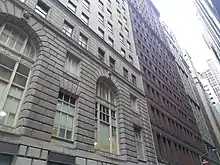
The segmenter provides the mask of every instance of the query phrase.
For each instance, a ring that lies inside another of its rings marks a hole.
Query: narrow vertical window
[[[144,158],[144,152],[143,141],[142,132],[140,128],[134,127],[135,137],[136,146],[138,159],[139,159],[143,160]]]
[[[124,76],[127,81],[128,79],[128,70],[125,68],[123,68],[123,76]]]
[[[85,14],[83,13],[82,12],[81,19],[84,23],[88,25],[89,21],[89,17]]]
[[[71,12],[76,13],[76,5],[71,1],[73,0],[68,0],[67,8],[71,11]]]
[[[114,59],[111,57],[109,57],[110,66],[114,71],[115,69],[115,59]]]
[[[87,10],[89,11],[90,9],[90,2],[87,0],[83,0],[83,7]]]
[[[44,18],[46,18],[47,15],[49,11],[50,7],[43,2],[42,0],[38,0],[35,10],[36,14],[37,13]]]
[[[102,151],[111,153],[118,154],[118,136],[117,129],[118,131],[117,124],[117,113],[115,107],[111,105],[115,105],[115,102],[114,95],[110,87],[105,82],[101,81],[100,80],[97,84],[96,92],[97,96],[97,102],[95,103],[96,111],[95,115],[96,119],[95,141],[94,145],[97,150],[101,150]]]
[[[81,33],[80,32],[79,40],[79,44],[83,47],[87,49],[87,48],[88,44],[87,46],[88,42],[88,38]]]
[[[76,98],[75,98],[68,94],[62,91],[60,91],[58,96],[58,100],[56,110],[54,122],[54,126],[53,128],[52,135],[55,136],[66,139],[71,140],[73,140],[74,123],[75,114],[76,108]]]
[[[67,36],[71,37],[73,32],[73,26],[71,25],[66,21],[64,21],[63,29],[62,30]]]

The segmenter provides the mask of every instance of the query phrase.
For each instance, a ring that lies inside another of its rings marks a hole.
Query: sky
[[[161,19],[163,21],[168,25],[175,35],[179,43],[182,48],[186,49],[192,58],[194,64],[198,72],[202,72],[207,69],[207,65],[206,60],[214,57],[213,53],[210,51],[206,44],[201,35],[204,30],[204,28],[201,22],[196,15],[196,9],[192,1],[193,0],[152,0],[158,9],[160,13]]]

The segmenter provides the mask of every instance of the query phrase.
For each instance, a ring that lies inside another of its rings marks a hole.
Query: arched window
[[[10,24],[4,24],[0,29],[0,43],[13,50],[24,55],[25,56],[33,58],[34,54],[34,50],[32,45],[28,39],[28,36],[24,33],[19,30],[19,29],[14,26]]]
[[[113,92],[108,84],[102,81],[97,82],[96,96],[97,94],[95,109],[96,107],[96,113],[95,115],[96,119],[95,142],[94,144],[96,149],[101,151],[108,152],[115,154],[118,154],[118,132],[117,119],[117,115],[115,103],[115,98]]]
[[[11,54],[5,53],[0,51],[0,125],[15,126],[18,116],[22,101],[24,97],[24,92],[26,88],[28,80],[30,69],[32,65],[33,58],[35,55],[33,47],[28,39],[28,36],[17,28],[10,24],[6,24],[0,27],[0,47],[6,48]],[[30,60],[27,60],[27,56]]]

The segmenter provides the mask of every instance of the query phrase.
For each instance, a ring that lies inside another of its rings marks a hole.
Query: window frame
[[[77,43],[83,47],[83,48],[88,49],[88,39],[84,34],[80,33],[79,38],[79,42]],[[83,43],[83,39],[85,39],[86,43]]]
[[[84,8],[88,11],[90,11],[90,2],[87,0],[83,0],[83,5],[82,3],[83,8]]]
[[[103,31],[99,26],[98,28],[98,34],[103,40],[105,35],[104,29]]]
[[[132,80],[132,84],[136,86],[137,86],[137,80],[136,76],[132,74],[131,78]]]
[[[118,27],[121,31],[123,28],[121,21],[118,20]]]
[[[38,0],[36,5],[34,11],[41,16],[41,17],[46,18],[49,12],[50,8],[48,5],[41,0]],[[40,5],[45,5],[42,7],[48,8],[46,10],[48,11],[46,11],[41,7],[43,6],[40,7],[38,3],[43,3]]]
[[[115,70],[116,62],[116,60],[110,56],[109,57],[109,62],[110,68],[113,68],[111,69]]]
[[[72,37],[73,33],[73,31],[74,27],[68,22],[65,20],[64,19],[64,23],[62,28],[62,32],[66,34],[67,36]],[[68,28],[71,29],[71,33],[69,33],[67,29],[64,28]]]
[[[109,22],[108,21],[107,27],[108,31],[112,34],[113,34],[113,25]]]
[[[127,43],[127,49],[131,51],[131,44],[128,40]]]
[[[119,32],[119,37],[120,43],[124,44],[124,36],[120,33]]]
[[[108,44],[112,47],[114,47],[114,40],[110,37],[108,37]]]
[[[101,60],[101,61],[105,62],[105,51],[99,47],[98,49],[98,53],[99,57]]]
[[[100,13],[98,11],[98,22],[102,25],[104,26],[104,16]]]
[[[98,5],[99,9],[101,9],[103,12],[104,8],[104,3],[100,0],[98,1]]]
[[[86,24],[87,26],[89,23],[89,16],[87,16],[83,11],[81,14],[81,18],[82,22]]]
[[[103,81],[99,81],[97,84],[96,95],[96,114],[95,119],[96,119],[95,138],[95,142],[94,144],[96,149],[100,151],[107,152],[113,154],[119,155],[119,144],[120,146],[119,139],[119,133],[118,122],[117,109],[115,99],[115,97],[111,90],[110,86]],[[110,140],[109,141],[109,151],[106,151],[106,148],[102,149],[100,145],[100,136],[99,131],[100,133],[100,127],[101,123],[108,125],[109,140],[110,139],[114,139],[113,138],[113,126],[115,129],[116,140],[115,142],[117,146],[116,148],[116,152],[113,151],[113,142]],[[107,93],[108,95],[112,95],[113,99],[113,102],[112,102],[108,99],[106,100],[100,97],[101,90],[101,87],[103,91],[105,87],[106,89],[107,87]],[[107,108],[108,110],[103,111],[102,112],[101,107],[106,109]],[[105,120],[108,115],[108,120],[107,122],[102,119],[103,117]],[[113,124],[113,120],[115,121],[115,125]],[[103,86],[100,85],[103,84]],[[102,115],[102,116],[99,115],[103,114]]]
[[[67,72],[76,76],[79,76],[80,74],[81,65],[81,61],[80,58],[79,58],[71,53],[69,52],[67,52],[65,64],[65,69]],[[72,65],[73,65],[73,62],[77,63],[76,64],[76,72],[74,72],[69,69],[71,68],[67,66]],[[68,60],[68,58],[70,62],[71,60],[70,64],[67,64]]]
[[[59,112],[59,121],[57,129],[58,129],[57,134],[58,135],[54,135],[52,131],[52,136],[58,138],[70,141],[74,141],[76,134],[75,136],[76,127],[77,115],[78,111],[77,104],[78,106],[78,101],[77,97],[72,95],[72,94],[67,91],[60,89],[59,91],[59,95],[61,92],[63,95],[63,99],[60,99],[58,94],[56,109],[55,113],[58,112]],[[65,130],[64,137],[60,137],[59,135],[60,131],[60,126],[61,114],[65,114],[67,117],[67,122],[69,117],[73,117],[72,126],[72,132],[71,139],[66,138],[67,132],[67,125],[68,125],[66,121]],[[62,110],[58,110],[57,108],[58,102],[61,102],[62,105],[65,104],[69,106],[74,107],[74,113],[72,114],[67,113],[69,112],[63,112]],[[70,103],[71,102],[70,99],[68,103],[66,100],[65,102],[65,95],[66,95],[71,98],[74,98],[75,102],[74,100],[75,105],[74,105]],[[55,126],[55,125],[53,122],[53,130]]]
[[[28,84],[29,84],[31,72],[32,65],[35,59],[35,48],[34,48],[32,43],[29,39],[28,35],[21,30],[21,29],[10,23],[5,23],[7,24],[3,24],[0,28],[0,36],[2,35],[7,25],[11,28],[10,34],[7,34],[7,40],[3,44],[0,40],[0,46],[4,47],[9,50],[7,51],[13,52],[14,56],[13,56],[9,54],[1,54],[2,57],[7,58],[15,62],[12,68],[10,68],[3,64],[0,64],[0,66],[4,68],[5,69],[10,70],[11,74],[10,74],[8,79],[3,78],[5,77],[0,78],[1,82],[6,83],[6,87],[4,90],[2,97],[0,101],[0,112],[6,112],[4,111],[4,107],[8,98],[9,97],[14,99],[12,100],[19,100],[19,102],[16,109],[15,110],[13,122],[10,126],[6,125],[8,118],[9,114],[13,113],[8,111],[6,117],[5,115],[4,123],[0,125],[14,128],[16,125],[21,110],[21,106],[25,97],[25,92],[26,94]],[[12,37],[11,35],[14,30],[18,35],[16,41],[14,44],[13,48],[9,47],[7,44],[8,40]],[[22,34],[25,38],[24,42],[19,52],[18,51],[14,49],[17,41],[19,37]],[[19,98],[18,98],[14,95],[10,94],[10,90],[14,88],[21,90],[21,94]],[[16,77],[17,76],[21,76],[21,77],[26,79],[25,84],[18,84],[18,82],[14,82]],[[28,73],[21,73],[21,71],[19,71],[19,67],[22,65],[28,69],[24,71]],[[25,48],[26,48],[29,43],[30,45],[30,50],[28,51],[28,55],[23,53],[25,53]],[[33,53],[32,57],[29,55]]]
[[[128,71],[124,66],[123,68],[123,75],[126,80],[128,80]]]
[[[71,1],[73,0],[68,0],[67,5],[67,7],[71,12],[75,14],[76,12],[77,6]],[[73,6],[73,10],[72,8]],[[70,6],[71,6],[71,7],[70,8]]]
[[[136,126],[134,126],[134,139],[136,146],[137,154],[137,158],[140,160],[145,160],[146,159],[144,147],[143,132],[144,131],[140,128]],[[137,145],[138,147],[137,143],[141,143],[143,155],[143,158],[141,158],[138,152],[138,148]],[[141,139],[138,141],[137,142],[136,135],[137,134],[139,134]]]
[[[121,53],[120,51],[121,56],[125,57],[126,56],[126,52],[122,47],[121,49]]]
[[[112,19],[112,13],[108,8],[107,10],[107,17],[110,19]]]

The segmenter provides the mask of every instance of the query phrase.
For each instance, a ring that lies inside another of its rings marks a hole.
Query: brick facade
[[[140,71],[135,67],[125,60],[113,49],[77,18],[61,6],[58,1],[45,1],[51,8],[46,19],[42,18],[33,11],[38,0],[27,0],[23,3],[17,0],[0,0],[0,25],[10,22],[25,32],[32,41],[36,51],[36,60],[30,62],[25,59],[23,60],[32,64],[31,73],[19,115],[16,127],[12,128],[1,127],[1,134],[0,138],[3,143],[10,148],[10,152],[0,148],[0,153],[4,153],[12,156],[12,165],[45,165],[51,161],[59,162],[60,161],[65,164],[70,164],[87,165],[94,165],[98,162],[104,164],[144,164],[155,165],[157,164],[150,122],[141,80]],[[103,79],[108,83],[112,84],[115,90],[118,118],[120,154],[115,155],[94,150],[94,143],[96,84],[99,79]],[[77,111],[74,141],[63,140],[52,136],[52,132],[58,95],[60,89],[64,90],[77,97]],[[134,140],[134,134],[133,125],[135,124],[142,128],[143,132],[144,140],[145,161],[138,161],[136,148]],[[76,77],[64,71],[67,52],[69,52],[80,59],[80,75]],[[116,60],[116,69],[112,70],[107,59],[104,63],[99,60],[97,52],[99,46],[106,50],[108,56],[113,56]],[[72,38],[68,37],[61,32],[64,18],[69,20],[74,26],[74,32]],[[132,85],[132,83],[124,79],[122,75],[122,66],[126,66],[132,74],[136,75],[137,79],[137,86]],[[77,44],[80,32],[86,35],[89,39],[87,50]],[[134,111],[130,105],[130,92],[138,98],[138,103],[139,111]],[[0,47],[0,54],[17,55],[16,53],[4,47]],[[29,12],[31,16],[26,22],[23,18],[23,12]]]

